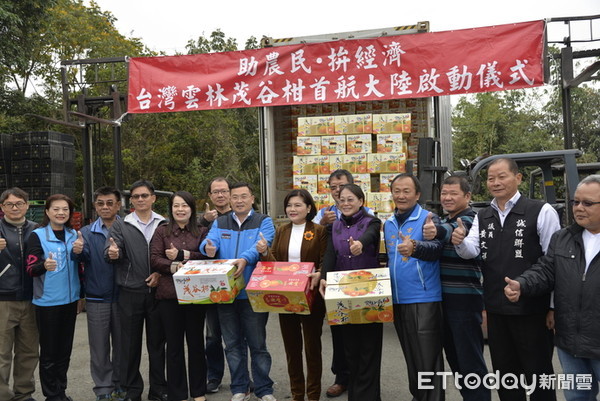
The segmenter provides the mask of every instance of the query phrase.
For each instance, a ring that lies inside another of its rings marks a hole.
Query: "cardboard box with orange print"
[[[311,117],[299,117],[297,121],[298,136],[309,136],[310,134],[312,119]]]
[[[332,325],[377,323],[393,321],[392,294],[388,267],[371,269],[327,272],[327,285],[325,293],[325,301],[328,323]]]
[[[373,133],[378,134],[407,133],[411,133],[411,113],[395,113],[391,114],[379,114],[373,115]]]
[[[316,136],[335,135],[334,116],[318,116],[316,117],[312,117],[311,122],[311,131],[310,135]]]
[[[321,174],[317,176],[317,194],[326,194],[330,192],[329,187],[329,182],[328,184],[329,179],[329,175],[327,174]],[[310,193],[313,194],[314,196],[314,193]]]
[[[392,180],[399,174],[397,173],[386,173],[378,175],[380,176],[379,185],[379,192],[391,192],[391,187],[390,187]]]
[[[354,184],[358,185],[363,191],[366,194],[371,191],[371,178],[370,174],[353,174]]]
[[[325,136],[321,137],[321,147],[320,151],[322,155],[327,155],[346,154],[346,137],[342,135],[334,135],[332,136]]]
[[[370,134],[352,134],[346,136],[346,153],[350,154],[359,153],[372,153],[372,140]]]
[[[406,157],[404,153],[373,153],[368,155],[368,173],[394,173],[396,174],[405,172],[406,166]]]
[[[342,168],[347,170],[352,173],[357,173],[362,174],[367,173],[367,154],[352,154],[348,155],[342,155]]]
[[[391,192],[371,192],[367,194],[367,200],[369,207],[377,212],[381,212],[388,213],[393,212],[394,208]]]
[[[348,130],[347,134],[372,134],[372,114],[356,114],[354,115],[350,115],[348,121]]]
[[[293,156],[293,165],[292,170],[294,175],[318,174],[320,165],[319,164],[323,156]]]
[[[293,189],[306,189],[310,194],[317,192],[317,175],[293,175]]]
[[[253,272],[246,289],[251,307],[256,312],[264,312],[310,314],[310,310],[313,300],[313,293],[310,289],[310,279],[307,274],[314,272],[314,263],[292,262],[259,262]],[[309,236],[312,232],[308,231],[304,233],[305,237]]]
[[[316,210],[319,210],[324,207],[330,206],[333,202],[333,198],[332,198],[330,193],[325,194],[321,194],[317,193],[318,194],[311,194],[313,195],[313,199],[315,203]]]
[[[224,259],[220,260],[191,260],[186,263],[173,275],[173,279],[179,304],[201,304],[224,303],[232,303],[235,298],[244,287],[245,284],[243,275],[237,278],[232,277],[237,269],[237,266],[233,265],[234,259]]]
[[[403,134],[377,134],[377,153],[402,153],[404,148]]]
[[[335,135],[344,135],[348,134],[349,124],[349,116],[347,115],[338,115],[334,117],[334,127],[335,127],[334,131]]]
[[[345,155],[331,155],[333,156],[329,156],[329,162],[330,172],[335,172],[333,171],[341,169],[343,168],[344,160]]]
[[[303,136],[299,136],[296,141],[297,141],[296,154],[299,155],[321,155],[321,137]]]

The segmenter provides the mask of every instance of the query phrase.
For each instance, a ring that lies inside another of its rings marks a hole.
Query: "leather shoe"
[[[168,398],[167,393],[158,393],[150,391],[148,394],[148,400],[151,401],[168,401]]]
[[[339,384],[333,384],[328,388],[326,392],[326,396],[331,398],[336,397],[338,397],[344,393],[347,389],[347,387],[343,385]]]

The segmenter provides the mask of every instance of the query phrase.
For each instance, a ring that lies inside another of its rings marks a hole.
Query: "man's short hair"
[[[104,187],[97,188],[93,195],[93,200],[96,201],[99,196],[106,196],[113,195],[115,196],[117,201],[121,201],[122,196],[120,191],[114,187],[108,186],[102,186]]]
[[[343,169],[339,169],[332,172],[329,177],[328,182],[329,183],[332,179],[333,178],[339,179],[343,177],[346,177],[348,182],[350,184],[354,183],[354,179],[352,173],[351,173],[347,170]]]
[[[212,189],[212,183],[217,182],[225,182],[230,190],[231,190],[231,185],[228,180],[224,177],[215,177],[208,183],[207,192],[207,194],[210,194]]]
[[[469,183],[466,177],[464,176],[453,175],[444,179],[443,184],[442,182],[442,187],[445,185],[454,185],[458,184],[459,185],[462,192],[466,195],[466,194],[471,192],[471,188]]]
[[[17,187],[13,187],[4,191],[0,196],[0,203],[4,203],[8,197],[12,195],[19,198],[24,200],[25,202],[29,202],[29,198],[28,193],[21,189]]]
[[[416,192],[417,193],[421,193],[421,188],[419,180],[413,175],[409,173],[401,173],[394,177],[390,184],[391,189],[395,181],[401,178],[410,178],[413,182]]]
[[[592,174],[594,175],[589,175],[580,181],[576,188],[578,188],[583,185],[594,183],[596,183],[600,185],[600,174]]]
[[[150,181],[146,180],[138,180],[131,185],[130,190],[130,194],[136,189],[140,187],[145,187],[149,190],[151,194],[154,194],[155,190],[154,186]]]
[[[507,163],[509,170],[510,171],[515,175],[519,174],[519,169],[518,165],[514,159],[506,158],[500,158],[493,160],[488,166],[488,171],[491,166],[503,162]]]
[[[252,195],[254,195],[254,192],[252,187],[249,183],[243,182],[239,182],[230,186],[230,191],[237,188],[247,187]]]

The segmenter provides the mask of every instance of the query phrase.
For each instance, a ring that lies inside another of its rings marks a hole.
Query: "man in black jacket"
[[[505,294],[510,301],[517,302],[521,298],[536,296],[554,291],[554,301],[556,329],[555,343],[564,373],[572,376],[572,390],[564,386],[565,400],[595,400],[600,378],[600,305],[598,297],[600,293],[600,175],[591,175],[582,180],[576,190],[572,206],[576,223],[555,233],[552,237],[547,254],[541,257],[533,267],[514,279],[506,278]]]
[[[25,246],[29,236],[36,224],[26,219],[26,215],[28,208],[28,194],[19,188],[12,188],[3,192],[0,196],[0,203],[4,216],[0,221],[0,400],[17,401],[31,401],[35,388],[34,372],[38,362],[38,333],[35,318],[35,312],[32,303],[32,278],[26,273],[25,264]],[[13,370],[13,389],[9,387],[11,366]]]

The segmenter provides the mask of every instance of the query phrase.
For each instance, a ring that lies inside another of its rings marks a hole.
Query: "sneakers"
[[[113,401],[122,401],[126,399],[127,393],[123,390],[119,388],[113,391],[111,395],[112,398],[110,399]]]
[[[250,393],[237,393],[232,396],[231,401],[249,401],[250,399]]]
[[[271,394],[267,394],[260,398],[261,401],[277,401],[275,397]]]
[[[216,393],[219,391],[220,387],[220,381],[216,379],[209,379],[207,383],[207,392],[210,393]]]

